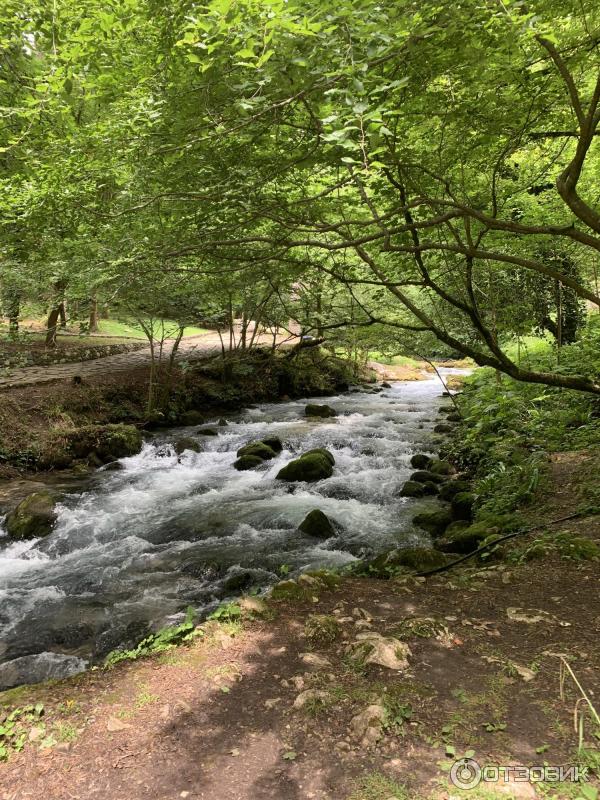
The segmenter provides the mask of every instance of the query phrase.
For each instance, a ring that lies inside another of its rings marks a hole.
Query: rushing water
[[[397,383],[380,394],[352,393],[326,399],[338,412],[336,419],[306,419],[303,400],[264,405],[233,416],[216,438],[195,434],[196,428],[177,429],[153,438],[137,456],[122,459],[122,471],[98,471],[84,488],[63,497],[55,530],[48,538],[0,546],[0,668],[0,687],[76,671],[120,645],[130,645],[148,632],[174,620],[187,605],[207,611],[221,599],[253,586],[263,587],[279,579],[281,565],[288,565],[291,574],[314,567],[341,567],[358,557],[427,538],[410,524],[416,509],[431,502],[399,498],[400,488],[412,470],[409,463],[411,453],[432,448],[431,430],[440,404],[441,382],[433,378],[419,382]],[[321,446],[331,449],[337,462],[332,477],[313,484],[288,484],[274,479],[281,466],[307,449]],[[275,434],[284,442],[283,453],[256,471],[238,472],[232,467],[237,449],[246,442]],[[312,539],[298,531],[297,526],[313,508],[320,508],[334,521],[338,535],[325,541]],[[178,458],[170,444],[180,436],[196,436],[202,452],[186,451]]]

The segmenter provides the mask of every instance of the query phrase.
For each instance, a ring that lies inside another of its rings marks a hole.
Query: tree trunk
[[[47,331],[45,341],[45,345],[47,348],[54,349],[57,345],[57,331],[60,311],[60,307],[58,306],[50,310],[50,312],[47,321]]]
[[[97,333],[99,329],[98,326],[98,304],[97,299],[95,296],[90,299],[90,308],[88,329],[89,333]]]

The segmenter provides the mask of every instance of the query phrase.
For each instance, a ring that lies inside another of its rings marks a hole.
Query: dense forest
[[[0,796],[9,800],[44,795],[57,800],[173,800],[494,800],[597,800],[600,795],[600,603],[598,596],[600,553],[600,6],[591,0],[341,0],[0,0]]]

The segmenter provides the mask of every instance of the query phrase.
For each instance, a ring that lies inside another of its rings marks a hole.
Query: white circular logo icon
[[[463,758],[453,763],[450,773],[450,778],[453,785],[458,788],[466,790],[472,789],[478,786],[481,780],[481,769],[477,761],[471,758]]]

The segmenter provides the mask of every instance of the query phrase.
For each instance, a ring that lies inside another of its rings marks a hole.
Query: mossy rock
[[[445,423],[437,423],[433,429],[434,433],[443,434],[450,434],[453,430],[453,426]]]
[[[50,493],[43,491],[33,493],[20,502],[16,508],[6,517],[5,526],[9,537],[16,540],[21,540],[46,536],[51,532],[57,517],[55,509],[55,501]]]
[[[461,415],[457,412],[453,412],[448,414],[446,418],[448,422],[454,422],[458,423],[462,421],[462,419]]]
[[[275,601],[294,601],[307,599],[307,590],[292,579],[284,580],[274,585],[271,591],[271,599]]]
[[[418,498],[424,496],[425,492],[424,485],[418,482],[409,480],[404,483],[400,492],[400,497],[409,497]]]
[[[197,434],[207,436],[218,436],[218,432],[216,429],[212,428],[199,428],[196,432]]]
[[[304,573],[306,576],[311,577],[317,580],[325,587],[329,589],[334,589],[338,587],[341,582],[341,577],[333,571],[324,569],[314,570]]]
[[[419,527],[425,530],[433,536],[441,536],[453,520],[452,514],[448,511],[443,509],[438,511],[423,512],[413,517],[413,523]]]
[[[333,467],[329,458],[319,452],[308,452],[299,458],[290,462],[278,472],[276,478],[280,480],[293,481],[314,482],[331,476],[333,472]]]
[[[419,470],[413,473],[412,473],[409,479],[411,481],[415,481],[421,483],[441,483],[445,479],[441,476],[431,471],[427,470]]]
[[[450,561],[449,557],[439,551],[432,548],[418,547],[402,548],[394,552],[393,562],[399,566],[403,566],[414,570],[418,572],[422,572],[444,566]]]
[[[245,471],[250,470],[262,465],[264,463],[262,458],[252,455],[246,455],[239,458],[235,461],[233,465],[236,470],[241,471]]]
[[[434,496],[438,495],[440,487],[436,482],[428,481],[422,484],[424,493],[425,495]]]
[[[471,486],[468,482],[460,480],[446,482],[440,489],[439,494],[440,499],[447,501],[451,501],[458,494],[470,491]]]
[[[280,453],[283,448],[283,443],[279,437],[274,436],[272,437],[268,437],[260,440],[263,444],[269,447],[276,453]]]
[[[448,552],[465,554],[475,551],[489,537],[500,532],[497,527],[487,522],[478,522],[470,525],[464,521],[456,521],[446,529],[444,536],[439,539],[435,542],[435,547],[443,552]]]
[[[241,570],[242,571],[235,572],[226,577],[222,585],[224,592],[231,595],[248,590],[255,582],[255,577],[252,572]]]
[[[310,403],[305,406],[305,412],[306,416],[313,417],[317,417],[326,418],[333,417],[337,416],[337,412],[331,406],[327,405],[322,405]]]
[[[417,470],[427,470],[432,462],[432,458],[424,454],[415,454],[410,458],[410,463],[413,468]]]
[[[187,450],[195,452],[200,452],[201,450],[200,444],[194,439],[190,437],[182,437],[177,439],[174,446],[175,452],[180,455]]]
[[[299,530],[312,537],[326,539],[335,535],[335,530],[327,515],[319,509],[315,509],[308,513],[299,526]]]
[[[319,454],[325,457],[330,463],[333,467],[335,464],[335,459],[333,455],[330,451],[325,448],[315,448],[310,450],[303,454],[303,457],[308,455],[315,454]]]
[[[437,475],[442,476],[447,476],[453,474],[455,471],[453,466],[450,462],[443,460],[438,459],[434,459],[429,467],[429,471]]]
[[[87,458],[91,453],[95,453],[104,462],[109,461],[137,454],[141,450],[143,441],[141,432],[135,426],[122,424],[114,424],[110,425],[96,425],[86,426],[60,436],[66,438],[66,450],[75,458]]]
[[[473,506],[477,496],[470,492],[460,492],[453,497],[451,501],[451,506],[453,518],[456,520],[471,520],[473,517]]]
[[[412,570],[419,572],[437,568],[446,564],[450,560],[448,556],[435,549],[424,547],[410,547],[396,549],[386,552],[363,564],[359,565],[355,572],[380,579],[387,580],[405,571]]]
[[[276,457],[276,452],[262,441],[256,441],[247,444],[239,449],[237,452],[237,457],[251,456],[255,456],[263,460],[268,460]]]
[[[312,644],[326,645],[334,642],[341,635],[341,627],[338,621],[333,615],[316,614],[310,614],[307,619],[304,626],[304,633],[307,640]]]

